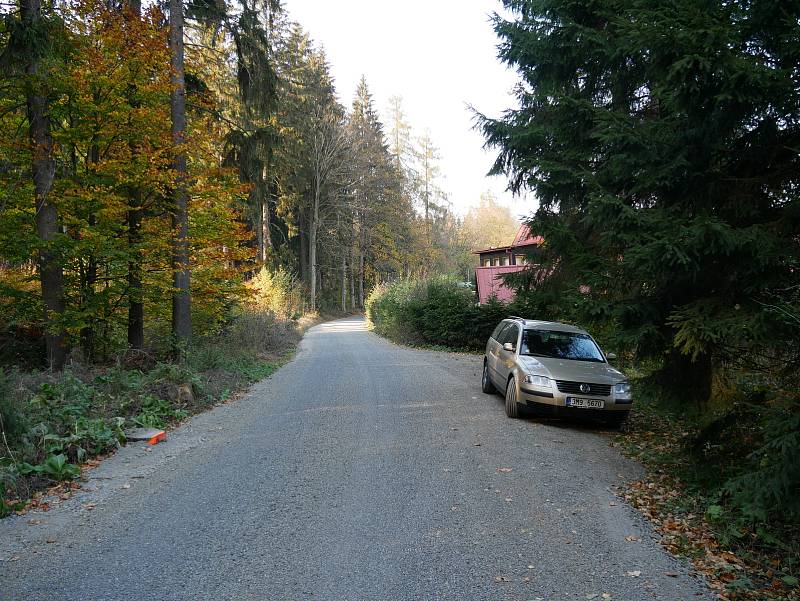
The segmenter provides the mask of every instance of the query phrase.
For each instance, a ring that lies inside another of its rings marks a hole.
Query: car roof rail
[[[510,316],[506,319],[510,319],[519,320],[524,322],[527,321],[523,318],[518,316]]]

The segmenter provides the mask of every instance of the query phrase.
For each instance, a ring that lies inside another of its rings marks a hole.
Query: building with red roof
[[[521,225],[512,243],[508,246],[498,247],[475,251],[479,255],[480,265],[476,269],[476,281],[478,297],[481,304],[486,302],[493,296],[504,302],[510,302],[514,296],[514,291],[505,286],[500,276],[510,273],[521,271],[528,265],[525,250],[543,244],[543,237],[532,235],[527,225]]]

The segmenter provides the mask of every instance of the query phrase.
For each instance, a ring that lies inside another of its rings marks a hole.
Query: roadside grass
[[[171,428],[187,418],[227,400],[253,383],[268,377],[291,358],[305,329],[332,316],[309,315],[296,320],[277,319],[268,311],[242,313],[218,334],[197,341],[183,364],[159,361],[156,352],[129,354],[112,364],[87,366],[74,363],[62,373],[43,371],[25,371],[15,368],[0,371],[0,518],[36,505],[48,489],[60,483],[51,493],[68,494],[80,485],[74,480],[81,474],[81,466],[90,467],[125,443],[125,428],[137,427]]]
[[[713,420],[709,416],[681,414],[674,407],[649,397],[641,395],[624,433],[615,437],[613,444],[626,455],[640,461],[647,469],[646,478],[628,485],[620,494],[654,524],[664,546],[672,553],[687,560],[706,577],[721,599],[740,601],[800,599],[797,576],[800,571],[800,533],[797,524],[772,520],[757,521],[733,504],[726,484],[736,470],[733,460],[751,449],[733,449],[742,442],[732,439],[718,449],[698,448],[697,441],[703,438],[702,433]]]

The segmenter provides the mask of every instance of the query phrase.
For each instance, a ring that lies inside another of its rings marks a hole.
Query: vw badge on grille
[[[583,383],[581,384],[580,385],[580,391],[583,393],[589,393],[591,388],[590,385]]]

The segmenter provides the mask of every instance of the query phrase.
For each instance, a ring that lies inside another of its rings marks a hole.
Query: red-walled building
[[[514,296],[514,291],[506,287],[498,276],[523,270],[527,264],[525,249],[539,245],[544,241],[541,236],[532,236],[529,229],[526,225],[522,225],[519,229],[512,245],[476,251],[480,258],[480,266],[476,268],[476,281],[478,297],[481,304],[485,303],[491,296],[496,296],[499,301],[510,302]]]

